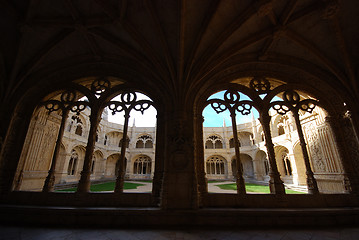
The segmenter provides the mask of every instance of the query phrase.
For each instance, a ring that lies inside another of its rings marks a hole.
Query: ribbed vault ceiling
[[[359,2],[355,0],[261,0],[257,1],[243,0],[86,0],[60,0],[56,1],[42,0],[0,0],[0,78],[6,80],[1,82],[1,98],[5,101],[22,86],[26,86],[27,78],[46,69],[57,65],[62,66],[78,61],[115,61],[120,60],[128,63],[128,67],[176,94],[180,95],[188,89],[196,86],[225,68],[246,61],[266,62],[299,63],[301,68],[318,69],[328,74],[338,81],[332,85],[343,87],[353,98],[358,96],[357,84],[359,59],[359,29]]]

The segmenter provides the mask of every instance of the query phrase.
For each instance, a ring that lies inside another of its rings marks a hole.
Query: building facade
[[[325,112],[318,106],[314,112],[301,115],[301,122],[304,131],[311,163],[320,191],[324,193],[340,193],[345,192],[344,179],[344,173],[333,136],[328,123],[325,120]],[[48,114],[44,109],[40,109],[35,115],[28,130],[27,139],[21,158],[23,163],[17,171],[18,179],[15,183],[15,189],[20,190],[41,191],[50,166],[60,122],[57,114]],[[306,186],[306,171],[294,120],[291,114],[281,115],[272,110],[270,126],[278,169],[283,183],[298,186]],[[90,124],[89,120],[90,108],[79,114],[73,113],[68,116],[62,141],[60,155],[55,175],[56,184],[73,184],[79,181],[83,167]],[[206,174],[207,180],[236,180],[237,170],[235,148],[232,126],[228,126],[224,123],[222,127],[203,127],[204,158],[203,163]],[[108,110],[104,109],[96,134],[95,147],[91,165],[91,181],[106,181],[115,180],[118,175],[119,162],[124,125],[108,121]],[[269,182],[270,166],[262,127],[260,121],[252,116],[252,121],[237,125],[238,136],[240,149],[240,159],[243,175],[246,181],[257,181],[265,184]],[[156,138],[156,127],[138,127],[134,125],[128,128],[127,145],[125,153],[126,165],[125,178],[129,180],[150,180],[154,177]]]

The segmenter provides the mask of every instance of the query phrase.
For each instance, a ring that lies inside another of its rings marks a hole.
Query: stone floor
[[[214,229],[210,230],[200,229],[172,229],[168,230],[162,229],[87,229],[42,228],[36,228],[9,226],[0,226],[0,240],[7,240],[64,240],[68,239],[89,240],[112,240],[116,239],[133,240],[163,240],[167,239],[186,240],[229,240],[233,239],[254,240],[259,240],[263,239],[272,240],[331,240],[337,239],[350,240],[355,240],[359,239],[359,228],[322,229],[256,229],[237,229],[233,230],[225,229]]]
[[[175,229],[144,229],[139,226],[138,229],[133,228],[127,229],[74,228],[51,228],[12,226],[0,226],[0,240],[39,240],[46,239],[56,240],[77,239],[92,240],[90,239],[103,240],[123,239],[126,240],[148,240],[152,239],[157,240],[171,239],[186,240],[230,240],[232,239],[257,240],[265,239],[270,240],[322,240],[332,240],[336,239],[355,240],[359,240],[359,226],[356,228],[327,228],[315,229],[308,228],[288,229],[284,228],[268,229],[224,229],[220,227],[217,229],[209,229],[197,228],[185,229],[179,227]],[[126,192],[150,192],[153,184],[149,183],[138,182],[145,185],[133,190],[126,190]],[[219,183],[209,183],[208,188],[209,192],[234,193],[236,191],[228,190],[223,190],[215,186]]]

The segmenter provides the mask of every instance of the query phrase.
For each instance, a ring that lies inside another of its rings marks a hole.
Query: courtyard
[[[236,183],[232,181],[208,181],[208,193],[236,193],[237,191]],[[139,180],[137,181],[125,181],[124,186],[124,191],[129,192],[148,193],[152,191],[152,181],[148,180]],[[270,192],[269,188],[266,184],[250,183],[246,183],[246,192],[249,194],[269,194]],[[90,190],[92,192],[114,192],[115,184],[114,180],[109,182],[102,183],[96,184],[92,184]],[[301,189],[291,190],[292,186],[286,185],[286,194],[306,194],[305,189]],[[66,188],[56,191],[63,192],[75,192],[78,188]]]

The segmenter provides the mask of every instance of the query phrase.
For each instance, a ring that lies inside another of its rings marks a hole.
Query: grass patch
[[[90,190],[92,192],[110,191],[114,191],[115,185],[117,183],[113,182],[106,182],[108,183],[104,183],[91,185]],[[126,182],[124,182],[124,190],[133,189],[135,189],[140,186],[142,186],[145,184],[141,184]],[[74,192],[78,189],[76,188],[69,188],[67,189],[58,190],[56,191],[69,192]]]
[[[265,186],[251,183],[246,183],[246,190],[247,192],[260,193],[265,193],[269,194],[270,193],[269,186]],[[227,190],[237,190],[237,188],[236,183],[233,183],[229,184],[225,184],[215,185],[222,189]],[[285,189],[287,190],[285,190],[287,194],[306,194],[301,192]]]

